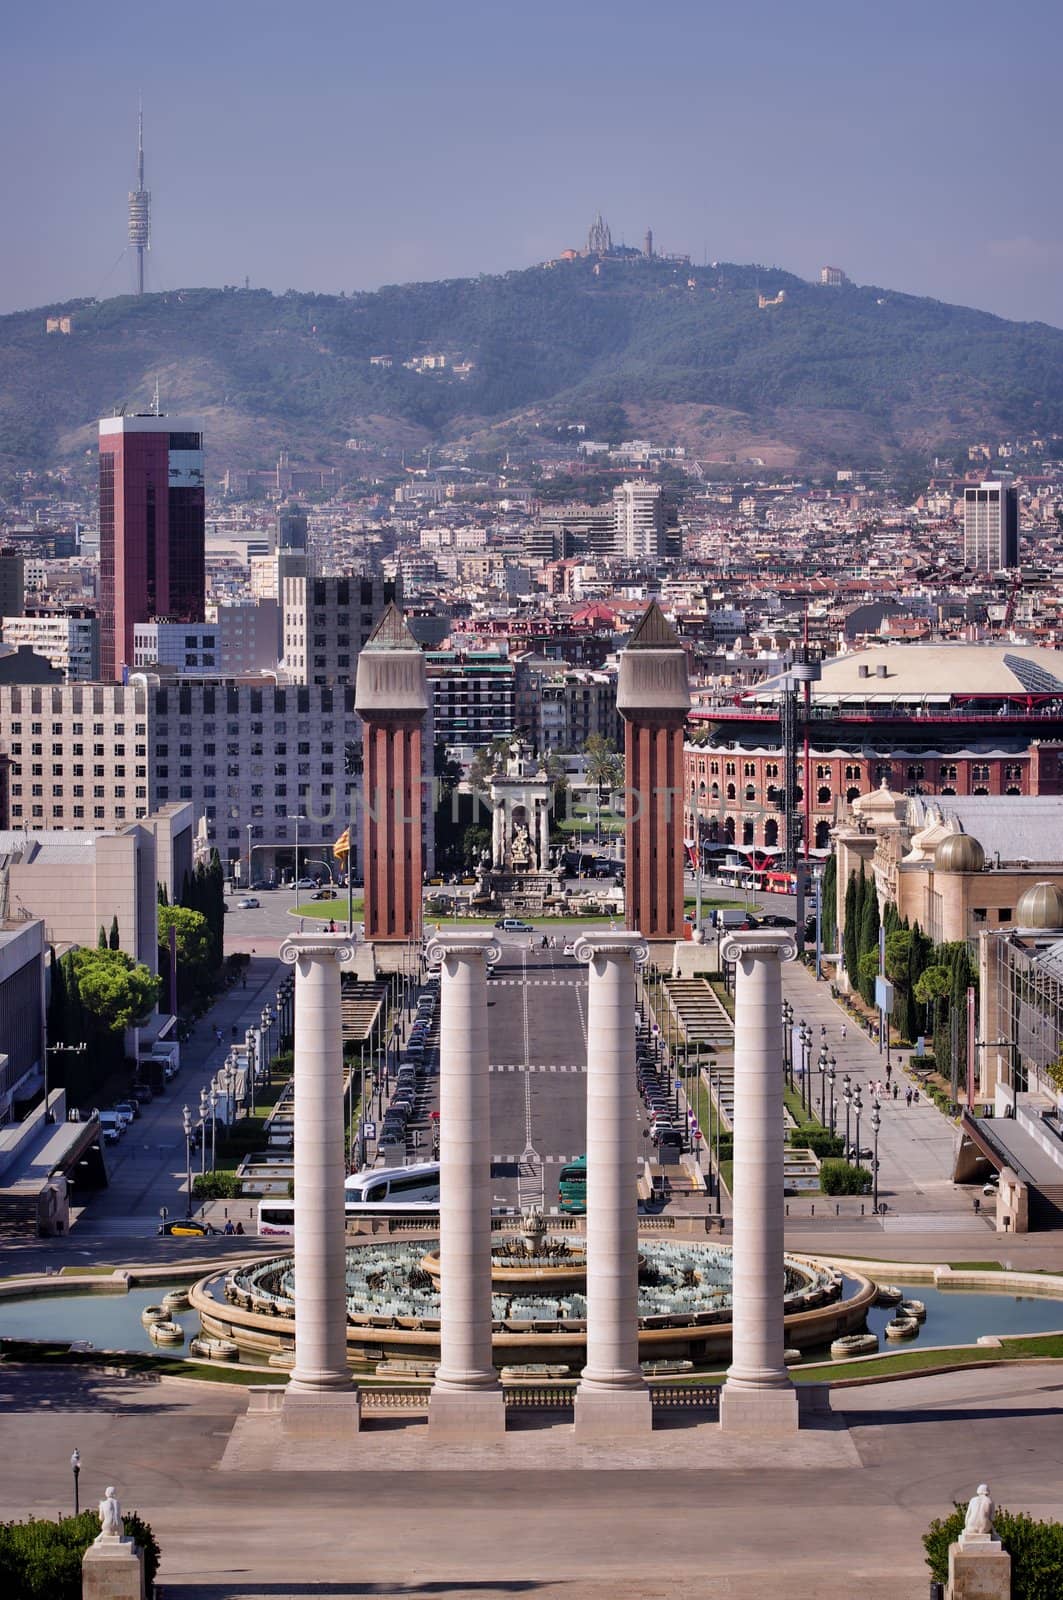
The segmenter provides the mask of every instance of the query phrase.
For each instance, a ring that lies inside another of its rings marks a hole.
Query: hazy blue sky
[[[613,0],[451,0],[373,0],[204,0],[112,6],[45,0],[10,11],[2,37],[0,310],[128,289],[130,262],[115,263],[125,239],[126,192],[133,184],[137,89],[143,87],[154,231],[148,283],[157,288],[237,282],[328,291],[521,267],[583,240],[599,207],[618,238],[638,243],[649,224],[661,249],[783,266],[810,277],[827,261],[864,281],[1063,325],[1063,234],[1058,83],[1063,11],[1056,0],[919,0],[728,0]]]

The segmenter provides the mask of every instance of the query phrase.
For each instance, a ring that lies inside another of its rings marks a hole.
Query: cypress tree
[[[116,912],[113,916],[108,943],[111,950],[120,950],[120,932]]]
[[[109,949],[107,934],[103,925],[101,924],[99,930],[97,944],[99,949]]]
[[[845,899],[843,939],[843,962],[850,985],[855,986],[857,977],[858,909],[857,879],[855,873],[850,872],[846,888]]]
[[[873,879],[865,885],[864,901],[861,914],[859,945],[861,958],[869,952],[877,952],[880,920],[877,894]],[[862,995],[866,1003],[872,1004],[874,999],[874,981],[865,979],[860,986]]]

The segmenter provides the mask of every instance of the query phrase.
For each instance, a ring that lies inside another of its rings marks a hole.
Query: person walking
[[[910,1086],[906,1090],[905,1096],[906,1106],[909,1110],[912,1104],[913,1092]]]
[[[844,1044],[846,1037],[846,1025],[843,1021],[840,1028],[840,1039]]]
[[[895,1082],[892,1086],[892,1097],[895,1102],[898,1099],[899,1091],[899,1085]]]

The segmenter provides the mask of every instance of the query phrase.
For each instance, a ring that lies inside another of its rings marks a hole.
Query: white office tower
[[[616,487],[613,493],[615,551],[618,556],[632,560],[654,560],[665,553],[665,534],[666,510],[661,484],[632,479]]]
[[[985,572],[995,572],[1019,566],[1018,534],[1018,491],[1006,478],[964,488],[964,567]]]

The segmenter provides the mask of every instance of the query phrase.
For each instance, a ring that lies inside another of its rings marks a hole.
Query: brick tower
[[[644,614],[620,656],[618,707],[625,721],[626,847],[625,895],[627,928],[649,939],[672,940],[682,938],[684,922],[683,865],[683,737],[690,701],[686,656],[679,639],[654,601]]]
[[[394,603],[390,604],[359,655],[354,703],[363,723],[364,762],[362,843],[365,937],[367,941],[402,941],[422,936],[422,731],[428,705],[423,654]]]

